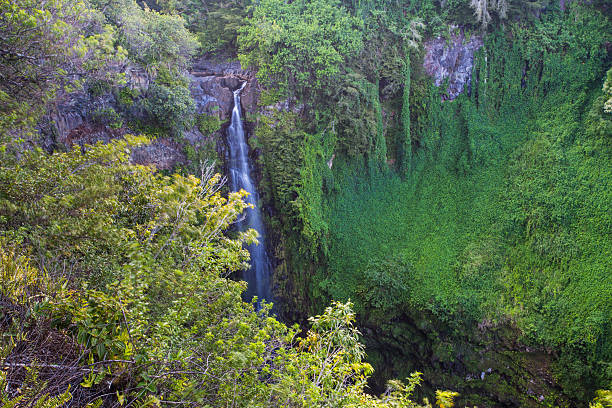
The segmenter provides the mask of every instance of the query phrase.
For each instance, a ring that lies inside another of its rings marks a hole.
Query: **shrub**
[[[107,108],[100,108],[92,113],[92,120],[93,122],[101,125],[108,126],[115,129],[119,128],[123,126],[123,121],[121,117],[111,106]]]
[[[176,85],[168,85],[156,82],[150,86],[145,99],[143,101],[143,106],[147,115],[159,126],[166,130],[173,136],[179,136],[181,132],[190,127],[193,122],[193,116],[195,112],[195,104],[187,87]]]
[[[215,116],[211,116],[204,114],[199,114],[196,119],[196,124],[199,130],[203,135],[208,136],[217,131],[221,128],[221,122],[219,118]]]

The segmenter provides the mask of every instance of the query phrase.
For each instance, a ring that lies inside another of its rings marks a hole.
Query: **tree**
[[[605,103],[604,106],[604,112],[608,113],[612,113],[612,68],[607,71],[606,76],[603,87],[604,96],[607,98]]]
[[[492,18],[489,10],[495,11],[501,21],[507,18],[508,6],[508,0],[470,0],[470,6],[474,11],[474,16],[476,17],[476,21],[481,24],[482,28],[486,29]]]
[[[238,57],[243,65],[258,69],[258,77],[265,86],[277,86],[284,92],[308,99],[314,96],[338,76],[347,58],[356,55],[362,47],[361,20],[350,15],[338,0],[324,0],[287,2],[280,0],[263,0],[256,5],[252,16],[241,30],[238,39],[240,52]]]
[[[411,87],[410,78],[411,73],[410,66],[410,60],[409,55],[407,53],[405,67],[405,79],[403,93],[401,119],[403,138],[400,148],[401,158],[401,169],[405,177],[410,173],[412,164],[412,139],[410,131],[410,85]]]
[[[186,80],[181,82],[181,74],[173,70],[173,74],[180,80],[174,79],[170,81],[165,80],[166,75],[160,75],[153,84],[149,87],[146,97],[142,102],[146,112],[154,122],[161,128],[167,131],[172,135],[176,136],[194,123],[195,103],[191,95]],[[167,70],[166,74],[171,74]]]
[[[95,402],[106,406],[168,402],[191,406],[282,407],[417,407],[409,397],[421,378],[412,376],[407,387],[400,382],[392,382],[392,391],[379,399],[363,393],[371,368],[364,360],[364,347],[360,342],[351,303],[335,303],[322,314],[311,319],[312,327],[304,339],[299,337],[297,327],[289,328],[268,315],[269,307],[257,312],[240,298],[246,284],[227,278],[232,273],[247,266],[248,254],[243,245],[255,242],[255,231],[229,232],[229,227],[249,204],[244,202],[245,191],[220,195],[223,179],[207,167],[199,178],[156,174],[152,169],[128,163],[130,148],[147,140],[130,136],[126,139],[50,155],[38,150],[25,151],[20,159],[3,150],[0,178],[0,294],[4,306],[0,340],[2,402],[21,404],[37,402],[60,405],[64,400],[81,407]],[[25,369],[38,375],[33,383],[22,375]]]
[[[119,16],[119,24],[121,28],[123,42],[133,60],[141,64],[151,72],[156,72],[160,66],[170,70],[182,70],[186,69],[190,59],[195,53],[197,46],[196,38],[185,28],[185,21],[182,16],[164,14],[147,9],[143,9],[134,2],[130,2]]]
[[[52,0],[41,2],[33,0],[0,0],[0,108],[0,134],[19,128],[32,126],[47,103],[61,90],[70,90],[79,85],[81,78],[101,76],[109,79],[114,67],[118,66],[125,59],[125,52],[120,48],[114,47],[114,33],[111,27],[96,26],[93,12],[82,2],[75,2],[64,0]]]
[[[172,10],[161,12],[149,9],[145,4],[141,7],[141,3],[134,0],[90,0],[93,7],[101,13],[106,22],[116,28],[118,42],[129,51],[129,56],[131,60],[143,66],[148,72],[155,74],[159,67],[181,71],[186,69],[190,59],[197,49],[197,42],[194,35],[187,30],[185,18],[178,14],[171,14]]]

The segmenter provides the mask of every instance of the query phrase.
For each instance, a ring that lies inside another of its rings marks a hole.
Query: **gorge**
[[[610,1],[507,0],[303,0],[182,0],[0,0],[0,405],[48,407],[417,408],[450,407],[612,408],[612,26]]]

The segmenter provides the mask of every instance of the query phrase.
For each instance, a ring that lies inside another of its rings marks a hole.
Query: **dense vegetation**
[[[296,338],[296,328],[290,329],[267,315],[267,309],[257,312],[240,298],[245,283],[226,279],[229,274],[245,266],[249,253],[241,246],[256,239],[253,229],[232,238],[224,232],[246,206],[242,193],[232,193],[225,199],[219,193],[221,177],[208,172],[200,177],[164,176],[150,168],[128,164],[127,148],[147,140],[127,136],[126,141],[89,146],[83,154],[78,146],[69,152],[49,155],[38,149],[25,151],[19,160],[4,152],[0,178],[2,185],[2,256],[0,263],[3,327],[2,405],[9,406],[77,406],[124,405],[157,406],[168,404],[199,406],[413,406],[408,398],[421,379],[417,372],[407,383],[392,382],[389,394],[377,399],[362,392],[372,366],[362,361],[364,353],[353,324],[354,315],[349,304],[336,304],[312,320],[312,328],[304,338]],[[437,393],[444,406],[450,406],[454,393]]]
[[[0,398],[2,406],[235,406],[418,407],[414,400],[435,395],[436,405],[521,406],[612,406],[612,353],[612,90],[610,5],[606,2],[375,0],[250,1],[20,0],[0,0],[0,350]],[[275,288],[285,320],[303,322],[303,327],[289,327],[240,298],[246,285],[235,277],[250,261],[244,245],[256,241],[256,231],[238,232],[231,226],[246,207],[243,193],[228,193],[213,166],[196,163],[217,154],[211,146],[197,150],[182,138],[194,126],[207,136],[221,129],[219,118],[197,115],[187,75],[191,58],[202,52],[236,58],[256,72],[261,92],[252,145],[259,153],[260,184],[277,261]],[[459,36],[483,38],[465,91],[454,100],[423,71],[424,40],[443,36],[449,43]],[[92,106],[90,122],[118,136],[114,141],[94,145],[46,142],[55,103],[81,92]],[[129,154],[157,137],[174,139],[192,161],[178,175],[131,163]],[[286,100],[286,109],[269,109]]]
[[[612,194],[610,156],[611,118],[604,108],[611,28],[606,7],[570,4],[565,11],[550,3],[547,12],[537,16],[516,2],[507,10],[474,22],[467,3],[451,5],[375,3],[346,4],[345,14],[362,17],[361,50],[334,48],[344,61],[328,60],[328,72],[302,62],[297,73],[286,72],[292,61],[319,61],[322,47],[300,46],[303,26],[293,20],[319,21],[318,30],[333,35],[335,27],[325,28],[325,20],[299,3],[269,5],[267,1],[258,7],[241,38],[245,62],[254,64],[272,89],[286,89],[293,75],[318,84],[325,77],[326,88],[283,92],[283,97],[296,97],[303,104],[302,117],[280,112],[272,121],[264,119],[256,132],[264,176],[262,186],[277,213],[270,222],[284,229],[277,243],[283,262],[277,272],[289,300],[316,311],[329,299],[354,300],[362,325],[373,329],[370,354],[377,367],[394,376],[410,370],[427,358],[426,378],[462,389],[483,389],[507,402],[509,391],[501,386],[508,374],[500,361],[484,366],[465,357],[465,344],[478,344],[483,331],[508,330],[502,337],[518,339],[526,347],[549,351],[551,377],[563,387],[548,403],[562,404],[565,397],[585,401],[592,389],[610,386],[611,247],[610,238]],[[421,67],[421,36],[459,34],[443,23],[458,22],[469,35],[484,35],[484,46],[477,54],[470,93],[445,102],[444,87],[433,86]],[[482,386],[458,377],[492,367],[495,373]],[[249,41],[263,30],[271,30],[263,45]],[[471,394],[465,401],[496,404]],[[507,354],[527,364],[516,348]],[[345,41],[357,34],[345,28]],[[281,19],[285,27],[267,24]],[[532,404],[526,395],[520,405]],[[406,351],[406,343],[418,351]]]

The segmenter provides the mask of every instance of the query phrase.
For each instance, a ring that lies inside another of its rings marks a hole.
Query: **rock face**
[[[45,149],[51,151],[59,146],[94,144],[99,141],[106,143],[133,131],[124,125],[117,129],[101,124],[95,120],[96,114],[106,110],[120,112],[122,108],[111,91],[95,96],[81,91],[61,96],[39,126],[40,142]],[[190,89],[196,105],[197,113],[215,116],[227,123],[223,125],[222,129],[228,126],[233,106],[233,91],[239,88],[246,80],[247,84],[241,94],[242,111],[248,113],[255,113],[259,92],[254,72],[242,69],[238,61],[221,62],[203,58],[194,62],[192,70],[189,74],[191,80]],[[136,149],[131,159],[136,163],[154,166],[159,169],[172,169],[175,165],[186,163],[184,147],[169,137],[160,137],[147,146]],[[154,78],[137,66],[128,66],[124,68],[128,87],[137,90],[140,95],[145,95]],[[183,140],[196,150],[208,143],[220,141],[223,131],[217,131],[210,135],[204,135],[196,127],[184,131]],[[139,111],[138,104],[133,104],[127,116],[138,118],[143,118],[143,113]],[[223,153],[223,143],[217,143],[219,152]]]
[[[153,165],[157,170],[167,170],[172,169],[175,165],[185,162],[185,156],[180,145],[168,138],[164,138],[162,139],[158,139],[149,145],[138,147],[133,150],[131,158],[132,162],[149,166]]]
[[[80,91],[65,95],[56,102],[54,109],[49,112],[39,126],[39,130],[43,138],[43,146],[51,151],[54,144],[70,145],[75,143],[80,144],[101,141],[107,142],[118,135],[114,130],[92,124],[92,115],[98,111],[111,108],[118,111],[117,102],[112,92],[107,92],[99,96],[93,96],[85,92]],[[144,93],[152,81],[151,77],[142,69],[132,66],[127,66],[124,71],[126,75],[127,85]]]
[[[424,387],[432,390],[440,389],[463,390],[455,406],[504,407],[538,408],[543,406],[536,396],[545,395],[555,399],[555,406],[576,406],[562,396],[560,387],[553,375],[553,356],[541,350],[533,350],[520,342],[517,328],[509,321],[494,323],[486,319],[474,325],[473,329],[460,333],[431,313],[421,311],[402,313],[390,320],[370,320],[365,316],[358,322],[363,331],[368,356],[376,366],[370,385],[375,392],[384,392],[387,378],[402,378],[417,370],[424,373]]]
[[[202,113],[219,117],[222,121],[229,120],[233,106],[233,91],[239,88],[246,80],[247,84],[241,94],[241,102],[243,111],[253,113],[255,109],[259,93],[254,72],[242,69],[238,61],[218,62],[206,59],[200,59],[194,63],[191,75],[191,91],[197,106],[197,113]]]
[[[245,81],[247,83],[241,93],[241,108],[244,116],[255,113],[259,96],[259,90],[254,72],[243,69],[238,61],[222,61],[203,57],[194,62],[190,75],[191,79],[190,91],[196,104],[196,111],[198,115],[204,114],[217,117],[222,121],[221,129],[209,135],[204,135],[196,128],[186,131],[184,136],[196,149],[206,144],[215,144],[218,157],[228,157],[227,145],[224,141],[224,135],[231,118],[234,101],[233,91],[240,88]],[[244,122],[245,129],[248,135],[252,126]]]
[[[452,36],[449,43],[445,38],[439,38],[428,40],[425,44],[426,55],[424,61],[424,67],[427,73],[433,77],[436,86],[440,86],[448,77],[448,85],[444,99],[449,100],[455,99],[465,88],[470,86],[471,75],[474,59],[474,54],[483,44],[482,38],[475,36],[466,41],[462,32],[461,34]]]

